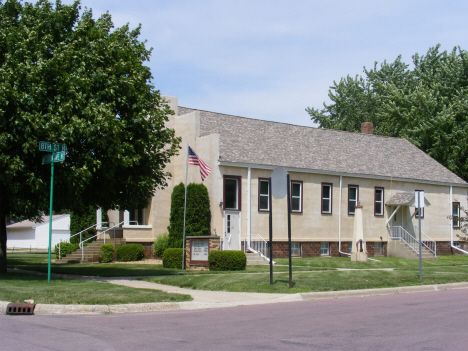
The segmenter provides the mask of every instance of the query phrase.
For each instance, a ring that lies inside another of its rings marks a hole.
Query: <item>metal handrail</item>
[[[81,248],[82,252],[82,261],[84,261],[84,248],[83,243],[92,239],[98,236],[99,235],[104,234],[108,231],[113,229],[114,231],[114,240],[115,238],[115,228],[118,227],[124,223],[124,221],[121,222],[109,228],[104,231],[100,232],[95,235],[80,242],[79,247]],[[104,236],[104,245],[106,241],[105,235]],[[111,221],[109,224],[112,223]]]
[[[430,251],[436,256],[436,249],[437,245],[435,241],[433,240],[421,229],[422,239],[421,243]],[[414,231],[415,233],[419,232],[419,228],[416,226],[414,226]]]
[[[391,228],[391,238],[394,239],[398,239],[404,242],[414,251],[418,254],[419,254],[418,247],[419,249],[419,241],[401,226],[396,226]]]
[[[258,254],[262,257],[269,262],[270,262],[269,253],[269,244],[261,235],[257,234],[250,234],[250,236],[246,236],[244,239],[244,252],[251,251]],[[275,263],[274,260],[273,263]]]

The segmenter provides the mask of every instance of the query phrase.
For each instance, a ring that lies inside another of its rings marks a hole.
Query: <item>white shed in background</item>
[[[32,248],[47,249],[49,244],[49,216],[42,216],[41,222],[35,222],[27,220],[7,225],[7,248],[11,249],[16,248]],[[70,237],[70,215],[66,214],[52,215],[52,248],[61,241],[69,241]]]

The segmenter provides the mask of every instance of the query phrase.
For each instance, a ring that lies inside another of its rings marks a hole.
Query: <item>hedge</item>
[[[60,247],[59,249],[59,244],[56,245],[54,250],[56,259],[59,259],[59,250],[62,258],[63,257],[79,249],[79,244],[74,244],[66,242],[62,242],[60,243]]]
[[[242,251],[226,251],[216,250],[209,253],[208,258],[209,269],[215,271],[224,271],[241,270],[245,270],[246,266],[246,254]]]
[[[126,244],[124,245],[118,246],[116,250],[116,260],[124,262],[141,260],[144,256],[145,250],[142,244]]]
[[[99,260],[101,263],[105,263],[112,262],[113,260],[113,256],[114,248],[113,244],[109,243],[108,243],[100,246],[99,256]]]
[[[182,248],[169,248],[164,251],[162,256],[163,266],[165,268],[177,268],[181,269],[182,267]]]

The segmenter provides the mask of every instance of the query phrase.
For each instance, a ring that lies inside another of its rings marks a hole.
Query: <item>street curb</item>
[[[300,301],[319,299],[332,299],[354,297],[376,296],[389,295],[412,293],[441,291],[459,289],[468,289],[468,282],[435,285],[411,286],[406,287],[354,290],[289,294],[285,294],[281,297],[273,299],[255,300],[242,300],[226,302],[216,302],[212,303],[192,301],[172,303],[163,302],[159,303],[146,303],[111,305],[67,305],[45,304],[37,304],[34,311],[34,315],[63,315],[86,314],[107,314],[134,313],[164,311],[205,309],[232,307],[250,305]],[[10,302],[0,301],[0,314],[5,315],[8,303]]]
[[[390,288],[373,289],[351,290],[341,291],[319,292],[301,293],[302,298],[303,300],[322,299],[340,298],[355,297],[374,296],[389,295],[424,292],[440,291],[458,289],[464,289],[468,288],[468,282],[463,282],[459,283],[437,284],[431,285],[413,286]]]

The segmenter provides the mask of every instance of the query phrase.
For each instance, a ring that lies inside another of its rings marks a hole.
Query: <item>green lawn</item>
[[[22,302],[26,299],[33,299],[35,303],[50,304],[101,304],[105,305],[116,304],[160,302],[170,302],[189,301],[193,299],[188,295],[171,294],[156,290],[140,289],[134,289],[111,284],[78,280],[60,279],[54,278],[48,284],[46,275],[35,275],[16,273],[10,273],[1,277],[0,292],[0,301],[17,302]]]
[[[277,273],[279,267],[274,267],[274,284],[270,285],[269,274],[258,274],[244,275],[228,273],[220,276],[206,275],[193,276],[189,281],[187,277],[175,276],[143,278],[147,281],[196,289],[257,292],[286,293],[330,291],[394,287],[462,282],[468,281],[468,256],[440,256],[438,260],[429,260],[423,261],[423,281],[419,282],[419,260],[410,260],[395,258],[379,258],[380,262],[372,261],[361,263],[351,262],[349,258],[303,258],[293,259],[293,287],[289,290],[289,273]],[[288,259],[277,259],[277,264],[288,264]],[[376,269],[394,268],[392,271],[376,270]]]
[[[245,271],[222,272],[196,271],[164,268],[160,265],[136,264],[84,264],[52,265],[52,273],[60,273],[107,277],[126,276],[147,276],[143,280],[196,289],[259,292],[286,293],[359,289],[392,287],[446,283],[468,281],[468,256],[439,256],[438,260],[423,260],[423,281],[419,282],[419,260],[413,260],[385,257],[378,258],[378,261],[358,262],[351,262],[349,258],[296,258],[292,260],[293,268],[293,288],[289,290],[288,259],[276,259],[277,264],[274,268],[274,285],[269,284],[269,266],[248,266]],[[33,254],[8,255],[8,267],[47,272],[47,255]],[[392,267],[392,271],[375,270]]]

